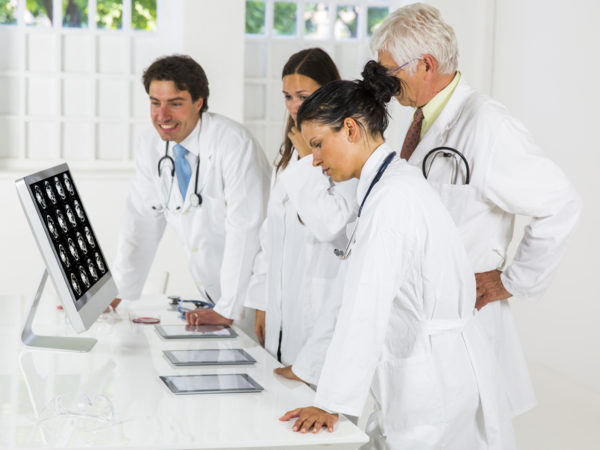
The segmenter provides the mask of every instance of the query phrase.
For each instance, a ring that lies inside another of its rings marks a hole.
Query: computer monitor
[[[67,350],[89,351],[97,340],[89,338],[42,336],[35,335],[31,328],[46,278],[49,273],[65,312],[74,330],[79,333],[88,329],[116,296],[117,290],[104,256],[90,222],[67,164],[62,164],[25,177],[16,181],[16,187],[24,211],[45,263],[46,268],[32,304],[31,310],[23,331],[22,340],[26,345]]]

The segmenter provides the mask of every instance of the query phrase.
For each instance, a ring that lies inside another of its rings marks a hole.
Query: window
[[[51,161],[64,159],[83,162],[104,161],[108,164],[131,159],[133,141],[140,128],[148,124],[146,95],[140,82],[140,75],[145,67],[163,52],[158,36],[159,24],[157,11],[166,0],[0,0],[0,42],[9,43],[0,47],[0,133],[4,138],[0,145],[0,167],[6,168],[27,160]]]
[[[260,1],[246,1],[245,88],[244,107],[244,122],[257,138],[271,161],[275,158],[281,144],[287,115],[281,92],[281,71],[289,56],[304,48],[318,46],[327,51],[335,62],[343,78],[353,79],[359,77],[362,67],[371,56],[368,44],[373,31],[385,18],[393,5],[391,1],[344,0],[319,2],[311,1],[296,1],[264,0]]]

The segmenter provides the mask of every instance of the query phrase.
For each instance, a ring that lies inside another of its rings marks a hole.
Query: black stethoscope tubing
[[[425,169],[427,161],[431,155],[439,151],[444,150],[451,152],[459,156],[465,164],[466,172],[465,184],[469,184],[470,180],[470,170],[469,165],[464,155],[459,151],[453,148],[445,146],[441,146],[433,149],[428,152],[425,156],[423,160],[422,167],[422,171],[423,175],[427,180],[427,174]]]
[[[200,157],[198,154],[196,165],[196,170],[194,186],[194,193],[190,197],[190,203],[194,206],[200,206],[202,203],[202,197],[198,190],[198,181],[200,162]],[[164,162],[167,161],[171,164],[171,177],[175,177],[175,166],[173,158],[168,154],[169,145],[169,141],[166,141],[165,148],[165,154],[159,159],[157,167],[158,169],[158,176],[160,180],[162,172]]]
[[[390,152],[387,156],[383,162],[380,166],[367,191],[360,205],[359,210],[357,216],[357,220],[353,231],[345,250],[343,251],[337,248],[334,249],[334,253],[338,258],[342,259],[346,259],[350,254],[350,248],[354,239],[355,234],[358,226],[358,219],[360,219],[363,207],[370,193],[373,188],[380,180],[385,171],[396,155],[396,152]]]
[[[390,152],[387,156],[383,162],[380,166],[367,191],[362,201],[358,212],[357,217],[360,217],[364,205],[372,189],[379,181],[396,154],[396,152]]]

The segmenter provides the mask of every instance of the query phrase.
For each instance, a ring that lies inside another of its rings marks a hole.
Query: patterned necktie
[[[418,144],[420,138],[420,134],[422,126],[423,116],[423,110],[419,107],[416,111],[412,122],[408,130],[401,150],[400,157],[403,159],[408,160],[414,151]]]
[[[191,168],[186,158],[186,154],[189,152],[182,146],[178,144],[174,146],[173,150],[175,158],[175,171],[177,179],[179,189],[181,193],[183,199],[185,199],[189,183],[191,176]]]

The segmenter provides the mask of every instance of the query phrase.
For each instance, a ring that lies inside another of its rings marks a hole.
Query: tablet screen
[[[169,388],[174,394],[211,393],[259,392],[264,389],[254,381],[251,377],[246,374],[212,374],[210,375],[163,376],[159,377]]]
[[[177,339],[200,338],[232,338],[237,336],[237,333],[230,327],[219,325],[192,325],[182,324],[180,325],[156,325],[155,327],[157,332],[166,339]]]
[[[163,352],[169,361],[175,365],[218,365],[249,364],[257,362],[247,352],[242,349],[203,349],[199,350],[175,350]]]

